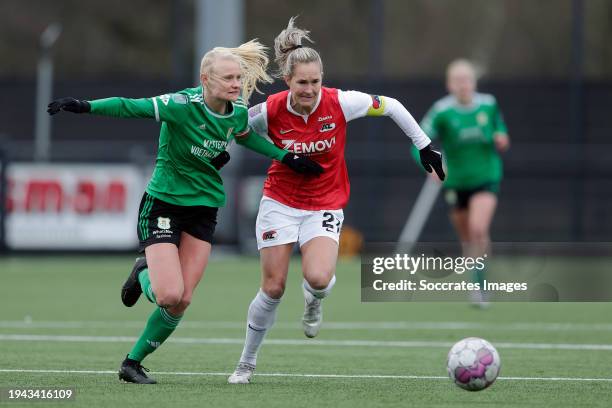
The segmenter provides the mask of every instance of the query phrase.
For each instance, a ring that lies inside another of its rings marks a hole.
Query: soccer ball
[[[451,349],[448,354],[447,365],[447,370],[450,378],[456,385],[466,390],[473,391],[478,391],[489,387],[496,379],[499,373],[501,366],[501,361],[497,350],[487,341],[480,338],[470,337],[457,342]]]

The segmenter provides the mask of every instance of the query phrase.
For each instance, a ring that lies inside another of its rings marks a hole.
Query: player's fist
[[[419,151],[420,159],[421,163],[424,168],[428,173],[432,173],[432,169],[433,169],[441,181],[445,179],[445,174],[442,165],[442,157],[440,153],[431,149],[431,143]]]
[[[318,176],[323,172],[323,168],[317,163],[313,161],[306,157],[302,156],[289,152],[282,158],[281,162],[289,167],[294,171],[301,174],[311,175]]]
[[[509,136],[504,133],[496,133],[494,136],[494,142],[497,150],[502,153],[508,150],[510,146]]]
[[[74,98],[70,97],[66,97],[55,100],[48,105],[47,111],[50,115],[54,115],[60,111],[67,111],[75,113],[85,113],[90,112],[91,106],[89,102],[84,100],[78,100]]]
[[[223,151],[209,161],[217,171],[218,170],[219,170],[224,166],[230,161],[230,155],[227,151]]]

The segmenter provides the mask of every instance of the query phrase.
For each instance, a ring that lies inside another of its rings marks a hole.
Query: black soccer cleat
[[[144,371],[150,371],[141,365],[138,361],[129,359],[127,356],[126,359],[123,361],[118,374],[119,379],[126,382],[140,384],[155,384],[158,382],[152,378],[148,377]]]
[[[141,271],[147,268],[146,257],[140,257],[136,259],[136,260],[132,270],[130,274],[125,282],[122,287],[121,294],[121,299],[123,303],[126,307],[132,307],[136,303],[142,293],[142,289],[138,277]]]

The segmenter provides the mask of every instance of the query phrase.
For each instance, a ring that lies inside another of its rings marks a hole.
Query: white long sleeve
[[[405,107],[396,99],[384,96],[376,96],[367,94],[357,91],[343,91],[339,90],[338,95],[340,104],[347,122],[361,117],[370,116],[389,116],[406,135],[410,137],[413,143],[419,150],[430,144],[431,141]]]
[[[265,101],[252,107],[248,111],[248,123],[252,130],[261,136],[271,141],[268,134],[267,113],[267,106]]]

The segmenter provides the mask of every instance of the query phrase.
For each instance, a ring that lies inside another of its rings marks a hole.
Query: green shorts
[[[500,182],[488,182],[474,188],[466,189],[445,189],[445,199],[448,205],[455,209],[465,209],[468,207],[469,201],[473,195],[479,192],[489,192],[498,195],[500,190]]]
[[[218,208],[203,206],[179,206],[160,200],[145,192],[140,204],[137,231],[139,242],[139,252],[143,252],[147,246],[158,243],[171,243],[179,247],[182,231],[198,239],[211,243],[215,229]]]

